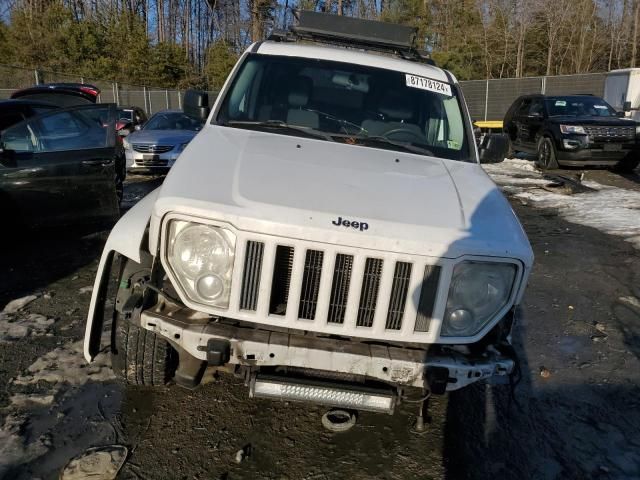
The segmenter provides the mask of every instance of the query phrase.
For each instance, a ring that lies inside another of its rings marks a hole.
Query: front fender
[[[153,206],[158,196],[159,188],[157,188],[142,199],[121,218],[112,229],[103,250],[96,274],[87,320],[84,341],[84,358],[90,363],[99,352],[101,347],[100,343],[104,318],[104,307],[113,258],[116,252],[141,264],[141,250],[146,247],[142,244],[149,223]]]

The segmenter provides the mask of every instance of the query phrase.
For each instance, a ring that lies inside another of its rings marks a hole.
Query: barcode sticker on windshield
[[[424,77],[409,74],[405,74],[406,78],[406,84],[408,87],[417,88],[434,92],[449,96],[452,96],[451,86],[447,83],[441,82]]]

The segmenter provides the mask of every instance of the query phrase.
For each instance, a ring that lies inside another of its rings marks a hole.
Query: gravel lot
[[[320,427],[322,408],[248,400],[247,391],[236,378],[209,378],[210,382],[193,392],[174,387],[154,391],[135,388],[124,389],[114,383],[106,356],[100,356],[96,365],[85,366],[79,351],[95,268],[108,231],[43,231],[9,243],[0,259],[0,310],[10,301],[30,295],[37,296],[17,313],[0,314],[0,382],[7,387],[0,390],[0,479],[56,479],[67,461],[91,446],[125,444],[131,452],[118,478],[127,479],[414,479],[563,478],[640,479],[640,255],[631,226],[613,231],[592,222],[571,223],[566,218],[582,218],[567,210],[567,205],[581,205],[593,192],[577,193],[557,185],[550,190],[566,196],[566,204],[540,203],[534,192],[549,190],[525,159],[517,163],[494,166],[491,174],[510,171],[499,178],[527,232],[537,258],[514,337],[524,375],[512,398],[507,387],[480,385],[431,402],[429,434],[419,437],[408,432],[415,414],[413,405],[404,405],[396,416],[362,414],[356,427],[346,434],[330,434]],[[637,225],[640,230],[640,202],[632,203],[640,188],[640,174],[623,177],[607,171],[588,171],[582,181],[587,185],[613,186],[598,193],[605,196],[612,192],[631,198],[625,208],[638,210]],[[133,177],[126,186],[125,205],[130,206],[162,181],[148,177]],[[575,179],[581,171],[555,172]],[[243,462],[235,462],[239,449],[246,453]]]

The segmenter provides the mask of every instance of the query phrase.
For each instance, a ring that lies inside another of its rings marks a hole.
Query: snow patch
[[[0,313],[0,343],[5,343],[31,336],[40,336],[46,334],[50,326],[54,323],[54,319],[48,318],[39,314],[30,314],[25,317],[12,318],[13,316]]]
[[[86,286],[81,288],[80,287],[79,292],[80,294],[91,293],[93,290],[93,286]]]
[[[53,404],[55,396],[51,394],[47,395],[17,393],[12,395],[10,399],[12,407],[22,410],[35,407],[40,407],[49,406]]]
[[[88,479],[97,480],[114,480],[124,463],[128,454],[128,450],[125,446],[115,445],[91,448],[79,456],[71,460],[60,476],[60,480],[84,480]]]
[[[29,295],[24,297],[10,301],[3,309],[2,313],[16,313],[30,303],[37,299],[39,297],[36,295]]]
[[[46,438],[39,438],[34,441],[28,442],[23,433],[26,424],[28,420],[25,415],[17,414],[14,413],[7,416],[3,426],[0,430],[0,478],[6,478],[5,475],[14,465],[27,463],[45,454],[48,449]]]
[[[560,215],[568,221],[595,228],[605,233],[619,236],[632,243],[635,247],[640,249],[640,192],[616,187],[603,185],[592,181],[582,183],[596,191],[570,195],[551,192],[542,188],[552,182],[543,178],[530,161],[518,159],[506,159],[503,163],[484,165],[485,170],[504,191],[536,207],[556,209]]]
[[[92,405],[101,401],[103,390],[99,389],[91,394],[93,382],[107,382],[115,379],[110,366],[110,355],[99,354],[91,365],[87,365],[83,355],[83,341],[78,341],[57,348],[38,359],[26,370],[25,374],[12,380],[12,384],[21,386],[38,384],[38,393],[13,393],[10,398],[10,405],[5,409],[8,413],[4,423],[0,428],[0,479],[4,477],[14,466],[29,463],[51,452],[51,438],[59,425],[57,420],[51,420],[51,415],[64,415],[65,409],[69,409],[68,403],[85,390],[92,396],[89,400]],[[78,405],[69,410],[71,415],[82,415]],[[79,402],[87,402],[87,398],[79,397]],[[40,382],[47,382],[45,386]]]
[[[619,299],[621,302],[636,308],[640,310],[640,299],[630,296],[626,296],[628,297],[620,297]]]
[[[83,340],[54,349],[37,360],[27,369],[27,374],[15,378],[14,383],[18,385],[28,385],[43,381],[55,384],[60,384],[64,383],[76,386],[83,385],[89,381],[102,382],[116,380],[111,368],[110,357],[106,355],[99,355],[91,364],[87,364],[83,356]]]

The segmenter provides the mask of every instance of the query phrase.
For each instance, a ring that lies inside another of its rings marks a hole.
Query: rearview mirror
[[[486,164],[491,163],[499,163],[503,161],[507,155],[509,150],[509,137],[505,134],[487,134],[484,138],[480,147],[480,163]]]
[[[209,105],[208,93],[203,91],[195,90],[187,90],[184,95],[183,110],[186,115],[203,122],[205,122],[210,112]]]
[[[631,101],[625,101],[623,105],[623,110],[626,114],[626,112],[630,112],[632,108],[631,103]]]

